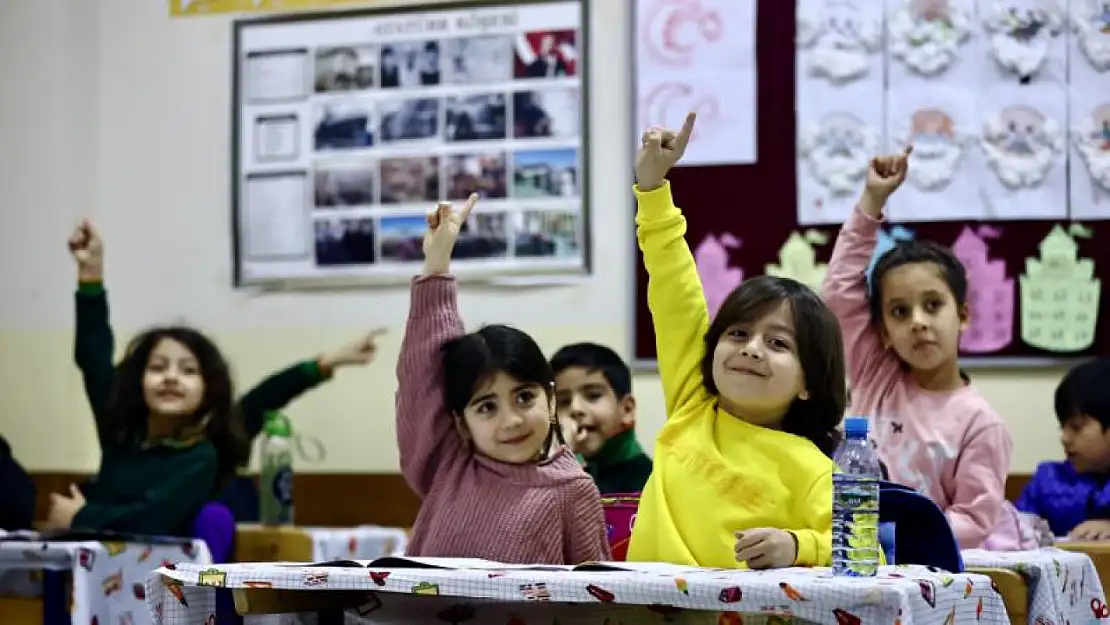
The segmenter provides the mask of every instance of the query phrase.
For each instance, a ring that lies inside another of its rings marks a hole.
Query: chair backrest
[[[215,564],[228,563],[232,554],[235,535],[235,520],[230,510],[225,504],[218,502],[210,502],[205,504],[194,519],[193,528],[193,537],[205,541]]]
[[[612,555],[613,561],[625,561],[627,550],[638,508],[640,493],[630,493],[628,494],[611,494],[602,496],[602,501],[607,529],[607,535]]]
[[[894,553],[899,564],[917,564],[936,567],[952,572],[962,572],[964,568],[959,545],[943,512],[931,499],[910,488],[894,483],[883,481],[880,488],[880,524],[892,523],[894,528]]]

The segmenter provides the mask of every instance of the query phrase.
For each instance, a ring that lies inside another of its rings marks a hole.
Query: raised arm
[[[890,156],[874,160],[868,172],[867,185],[861,199],[841,230],[835,243],[826,278],[822,286],[822,298],[838,319],[844,339],[850,382],[856,396],[869,395],[865,389],[870,380],[886,380],[898,371],[900,364],[895,355],[885,349],[870,316],[866,271],[876,246],[882,211],[889,196],[904,180],[907,151],[900,162],[902,168],[885,172],[885,167],[890,161]]]
[[[239,407],[247,434],[252,440],[263,428],[266,413],[283,408],[303,394],[315,388],[332,377],[334,371],[344,366],[369,364],[377,352],[376,340],[385,330],[375,330],[336,350],[313,360],[299,362],[271,375],[255,386],[240,399]]]
[[[402,473],[410,487],[421,499],[429,492],[438,469],[468,451],[455,430],[454,420],[445,403],[445,387],[442,350],[445,343],[464,334],[463,324],[458,310],[456,280],[449,274],[450,256],[461,227],[478,199],[473,194],[457,215],[448,204],[441,204],[429,219],[429,228],[424,239],[425,264],[423,274],[413,280],[409,313],[397,368],[398,388],[396,396],[396,426]]]
[[[663,387],[667,417],[673,415],[678,408],[705,392],[700,367],[705,351],[704,337],[709,325],[706,301],[693,256],[685,239],[686,219],[672,201],[670,185],[665,179],[666,172],[681,158],[692,131],[695,118],[692,112],[678,133],[653,129],[643,134],[643,144],[636,158],[637,237],[648,276],[648,304],[652,315],[659,371]]]
[[[111,326],[106,292],[103,285],[103,243],[96,231],[88,221],[84,221],[75,230],[68,242],[69,249],[77,264],[78,286],[75,296],[75,323],[74,358],[82,376],[85,392],[99,430],[105,416],[108,399],[115,377],[114,357],[115,345]]]

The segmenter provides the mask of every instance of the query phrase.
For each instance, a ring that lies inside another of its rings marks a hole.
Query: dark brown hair
[[[718,395],[719,391],[713,378],[713,361],[715,348],[727,330],[736,324],[755,323],[785,303],[790,307],[794,325],[796,348],[809,397],[805,400],[795,399],[787,411],[782,426],[784,431],[806,438],[828,455],[833,454],[840,441],[839,425],[846,409],[847,390],[843,340],[838,321],[814,290],[793,279],[768,276],[760,276],[745,281],[726,298],[705,335],[705,353],[701,366],[705,386],[710,393]]]

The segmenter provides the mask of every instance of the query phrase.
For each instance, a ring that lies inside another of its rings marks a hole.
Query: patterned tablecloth
[[[371,623],[527,625],[534,622],[572,624],[701,622],[724,625],[758,622],[750,615],[763,614],[772,622],[804,621],[834,625],[892,624],[911,625],[948,625],[972,622],[982,625],[1009,623],[1002,600],[988,577],[974,574],[948,574],[917,566],[883,567],[877,579],[835,578],[827,568],[746,571],[638,564],[635,570],[566,570],[555,567],[488,566],[470,569],[443,569],[343,567],[315,567],[292,564],[268,563],[203,566],[185,564],[159,569],[148,577],[147,601],[157,625],[207,625],[213,613],[215,587],[363,591],[362,608],[347,618]]]
[[[146,602],[146,579],[151,572],[160,567],[179,562],[207,565],[212,562],[207,546],[203,541],[195,540],[189,545],[112,542],[42,542],[22,541],[0,541],[0,594],[25,596],[38,593],[42,571],[72,571],[72,581],[69,606],[70,622],[74,625],[139,625],[152,622]]]
[[[976,549],[962,551],[965,567],[991,567],[1012,570],[1023,576],[1029,588],[1030,596],[1029,623],[1039,625],[1086,625],[1110,618],[1110,612],[1098,574],[1093,562],[1086,554],[1049,548],[1039,550],[1011,552],[994,552]]]
[[[403,529],[377,526],[360,526],[348,528],[301,527],[311,537],[313,544],[313,561],[320,562],[345,559],[368,560],[386,556],[402,555],[407,545],[407,535]]]

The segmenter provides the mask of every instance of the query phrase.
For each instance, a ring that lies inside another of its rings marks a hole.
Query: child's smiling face
[[[635,402],[631,395],[619,399],[602,371],[579,366],[571,366],[556,373],[556,407],[560,420],[572,420],[578,428],[574,451],[589,460],[598,453],[608,439],[632,427],[635,421]]]

